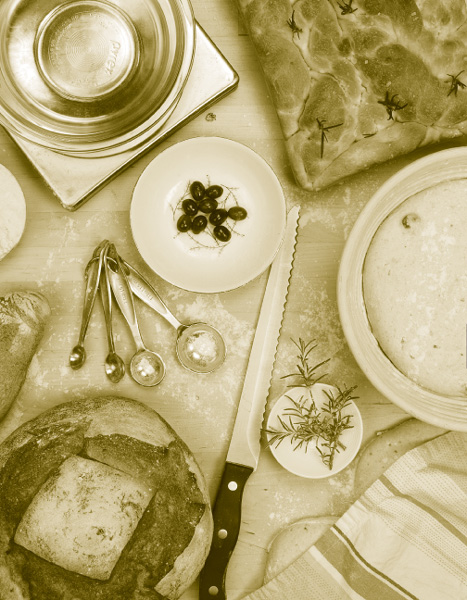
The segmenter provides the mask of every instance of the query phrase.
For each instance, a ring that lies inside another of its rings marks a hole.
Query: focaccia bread
[[[104,397],[60,404],[20,427],[0,445],[0,599],[9,600],[145,600],[176,599],[193,582],[203,565],[210,547],[213,525],[206,482],[191,452],[175,432],[155,411],[136,401],[118,397]]]
[[[320,189],[370,166],[408,153],[421,146],[462,135],[467,131],[467,69],[467,8],[464,0],[316,0],[238,0],[255,46],[280,120],[290,160],[297,182],[306,189]]]
[[[21,388],[25,380],[28,368],[43,334],[46,323],[50,314],[49,304],[43,295],[35,292],[15,292],[0,298],[0,419],[5,415]]]

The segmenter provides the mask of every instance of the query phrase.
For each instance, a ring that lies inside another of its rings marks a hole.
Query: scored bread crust
[[[435,0],[306,0],[238,0],[260,60],[282,128],[291,165],[297,182],[305,189],[317,190],[378,163],[409,153],[419,147],[465,134],[467,130],[467,91],[461,86],[467,83],[467,72],[463,72],[467,50],[467,8],[464,0],[441,1]],[[385,103],[393,99],[392,119]],[[453,87],[456,75],[459,82]]]
[[[153,581],[154,595],[146,595],[149,589],[135,589],[132,595],[124,600],[144,598],[168,598],[172,600],[177,599],[195,579],[202,567],[209,551],[213,527],[209,495],[205,479],[192,453],[171,427],[153,410],[137,401],[120,397],[109,396],[65,403],[49,410],[21,426],[0,445],[0,481],[9,467],[9,460],[15,453],[20,456],[22,450],[32,443],[38,447],[56,444],[70,432],[80,432],[84,440],[111,439],[112,435],[125,436],[164,450],[174,443],[180,449],[188,470],[195,480],[204,510],[194,529],[193,536],[182,552],[177,556],[171,568],[160,581]],[[9,559],[13,532],[6,518],[0,501],[0,597],[4,600],[32,600],[36,597],[23,577],[21,561],[15,563]],[[112,467],[128,471],[128,464],[118,464],[119,456],[109,456]],[[81,597],[75,595],[63,596],[63,600]],[[105,461],[99,455],[96,460]],[[175,510],[177,499],[173,499]],[[141,477],[140,471],[134,476]],[[45,473],[43,479],[51,475]],[[37,490],[41,483],[38,479]]]
[[[19,392],[25,380],[28,368],[44,332],[45,326],[50,314],[50,308],[46,299],[42,294],[35,292],[14,292],[0,298],[0,419],[4,416]]]

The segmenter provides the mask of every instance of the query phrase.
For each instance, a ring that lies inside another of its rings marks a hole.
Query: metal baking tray
[[[135,148],[115,155],[102,157],[78,157],[65,155],[28,141],[10,132],[9,133],[45,181],[65,209],[72,211],[76,210],[113,178],[147,152],[184,125],[237,87],[239,78],[237,73],[197,22],[196,25],[196,46],[192,69],[178,105],[161,129],[151,138]]]

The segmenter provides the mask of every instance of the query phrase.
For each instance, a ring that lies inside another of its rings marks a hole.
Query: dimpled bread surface
[[[410,152],[422,146],[464,134],[467,128],[467,93],[462,86],[467,53],[467,8],[464,0],[440,1],[436,0],[317,0],[237,0],[254,43],[282,128],[291,165],[298,183],[306,189],[319,189],[370,166]]]

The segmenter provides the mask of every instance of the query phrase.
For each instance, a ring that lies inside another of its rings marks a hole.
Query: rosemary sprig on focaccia
[[[459,78],[459,76],[465,71],[463,70],[456,75],[454,75],[448,74],[448,75],[451,79],[451,81],[447,83],[450,83],[450,87],[449,91],[447,95],[449,96],[452,92],[456,97],[459,88],[463,89],[467,87],[467,84],[463,83]]]
[[[356,12],[359,8],[353,8],[352,5],[353,0],[349,0],[346,2],[345,0],[341,0],[341,2],[337,1],[338,6],[341,10],[341,15],[351,14]]]
[[[295,10],[293,10],[292,13],[291,18],[287,20],[287,24],[290,28],[292,31],[292,36],[293,38],[296,34],[298,38],[300,38],[300,33],[302,33],[302,29],[298,27],[295,21],[294,14],[295,14]]]
[[[407,105],[407,103],[403,104],[398,100],[396,100],[399,94],[395,94],[390,96],[388,91],[386,91],[384,100],[378,100],[378,104],[384,105],[388,114],[388,120],[394,120],[393,112],[398,111],[404,109]]]
[[[329,130],[339,127],[343,125],[343,123],[340,123],[332,125],[325,126],[324,123],[326,122],[325,119],[321,119],[317,118],[318,127],[321,132],[320,158],[323,158],[324,154],[324,142],[328,141],[326,134]]]

